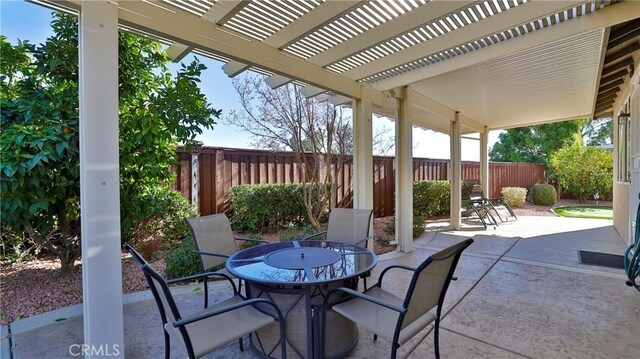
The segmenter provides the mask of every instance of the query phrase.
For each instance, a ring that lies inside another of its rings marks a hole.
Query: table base
[[[287,359],[299,359],[312,358],[318,347],[317,341],[320,336],[316,333],[319,327],[319,320],[323,296],[319,293],[324,293],[333,288],[341,286],[353,287],[357,280],[351,280],[314,287],[296,288],[279,288],[253,284],[248,284],[249,297],[271,299],[280,309],[285,317],[286,327]],[[355,323],[340,315],[330,310],[326,314],[325,358],[337,358],[344,357],[354,349],[358,340],[358,329]],[[274,323],[260,329],[251,336],[251,348],[264,357],[280,359],[279,335],[278,324]],[[311,311],[311,321],[307,320]],[[308,340],[312,342],[309,346]]]

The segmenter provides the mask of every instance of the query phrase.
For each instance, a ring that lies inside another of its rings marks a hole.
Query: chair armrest
[[[240,237],[236,237],[233,239],[238,240],[250,242],[259,243],[270,243],[270,242],[265,240],[255,239]]]
[[[373,236],[369,236],[355,243],[355,245],[359,245],[364,242],[365,244],[368,240],[373,239]]]
[[[413,272],[417,269],[415,268],[403,265],[393,265],[386,267],[381,273],[379,277],[378,282],[376,285],[381,288],[382,281],[384,276],[387,272],[388,271],[392,269],[402,269],[407,270]]]
[[[229,258],[231,256],[229,255],[216,253],[200,251],[195,250],[192,252],[200,255],[213,256],[225,258]]]
[[[207,272],[185,277],[178,278],[165,281],[168,285],[185,282],[190,282],[196,280],[213,276],[218,277],[222,277],[228,281],[231,285],[234,293],[238,293],[237,287],[232,278],[228,275],[223,273],[215,272]]]
[[[325,297],[323,305],[327,306],[326,305],[329,299],[333,293],[340,292],[346,293],[367,301],[401,313],[405,313],[406,309],[402,307],[386,302],[380,299],[348,288],[342,287],[338,287],[328,292]]]
[[[168,284],[172,284],[186,282],[194,281],[200,279],[213,276],[222,277],[229,281],[233,286],[235,292],[235,284],[231,277],[223,273],[213,272],[207,272],[185,277],[178,278],[165,281]]]
[[[242,301],[228,306],[223,307],[213,311],[203,313],[198,315],[190,316],[181,319],[173,323],[173,327],[178,327],[183,326],[205,319],[218,315],[241,308],[250,305],[252,306],[258,303],[263,303],[268,304],[274,307],[278,315],[278,320],[280,323],[284,323],[281,311],[272,301],[262,298],[256,298]]]
[[[302,240],[309,240],[309,239],[317,237],[321,235],[325,235],[327,233],[326,231],[322,231],[308,236],[301,239]]]
[[[470,199],[466,200],[462,200],[462,204],[469,204],[473,205],[474,204],[478,204],[483,205],[485,201],[482,199]]]

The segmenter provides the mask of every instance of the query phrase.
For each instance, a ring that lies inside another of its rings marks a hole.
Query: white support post
[[[413,251],[413,162],[412,151],[413,147],[412,142],[412,101],[410,92],[408,87],[403,87],[401,93],[397,106],[398,112],[397,119],[395,124],[396,128],[396,163],[395,180],[396,184],[395,203],[395,220],[396,224],[395,239],[397,243],[397,250],[401,252],[409,252]]]
[[[488,130],[485,125],[483,130],[480,134],[480,176],[479,180],[480,180],[483,191],[487,197],[491,197],[494,195],[490,193],[491,186],[490,185],[489,170],[488,147]]]
[[[456,111],[453,120],[450,125],[450,163],[451,167],[450,184],[451,191],[450,198],[450,214],[451,228],[454,230],[459,230],[461,226],[461,215],[460,211],[461,207],[461,172],[462,168],[461,163],[461,126],[459,118],[459,112]]]
[[[118,8],[116,4],[105,1],[87,1],[82,3],[79,24],[79,83],[80,147],[80,186],[84,331],[84,344],[88,345],[85,358],[93,358],[106,356],[124,358],[123,309],[121,261],[119,171],[118,118]]]
[[[373,209],[373,161],[372,116],[372,105],[370,93],[370,87],[366,85],[362,87],[362,95],[361,99],[353,101],[353,127],[354,133],[353,174],[353,207],[359,209]],[[373,250],[373,245],[372,241],[368,241],[368,247]],[[370,228],[370,234],[374,233]]]

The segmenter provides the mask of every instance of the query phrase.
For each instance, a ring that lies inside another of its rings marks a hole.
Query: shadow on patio
[[[460,279],[451,284],[444,307],[441,328],[441,354],[443,358],[569,358],[578,357],[601,358],[637,358],[640,346],[635,329],[640,319],[640,294],[626,285],[623,270],[579,264],[577,250],[585,250],[621,254],[626,246],[609,221],[550,217],[521,217],[518,221],[503,225],[494,230],[480,231],[469,229],[454,232],[443,229],[429,231],[415,242],[415,249],[411,254],[391,253],[382,256],[373,274],[374,278],[387,266],[393,264],[417,265],[427,256],[464,238],[473,237],[475,242],[462,256],[455,275]],[[56,312],[16,322],[11,326],[14,348],[13,358],[69,358],[69,345],[82,342],[82,325],[81,310]],[[163,335],[156,306],[148,293],[129,295],[125,309],[125,355],[131,358],[163,358]],[[400,348],[400,357],[417,358],[433,358],[432,334],[430,326]],[[349,357],[356,358],[389,357],[390,345],[383,340],[373,342],[371,334],[361,329],[358,346]],[[202,296],[191,287],[177,288],[179,306],[194,309],[201,306]],[[208,356],[212,358],[258,358],[248,349],[240,353],[236,342]],[[385,283],[396,293],[406,290],[408,276],[401,272],[390,272]],[[228,291],[221,291],[223,283],[219,283],[212,293],[211,301],[220,300]],[[60,321],[54,321],[62,317],[71,317]]]

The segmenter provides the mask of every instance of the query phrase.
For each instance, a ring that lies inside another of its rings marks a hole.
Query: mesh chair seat
[[[372,332],[392,343],[397,323],[400,313],[390,309],[359,298],[355,298],[346,302],[333,306],[333,310],[353,321],[357,322]],[[412,323],[400,331],[398,341],[401,346],[403,344],[436,319],[436,315],[431,312],[427,312]],[[366,294],[379,299],[387,303],[399,306],[403,305],[404,300],[376,286],[367,291]]]
[[[196,357],[202,356],[216,349],[234,341],[240,336],[245,336],[275,321],[273,317],[264,314],[251,306],[248,306],[224,313],[186,325],[185,327],[193,346],[193,350]],[[221,309],[243,301],[241,297],[235,296],[224,301],[211,305],[207,308],[190,314],[190,316],[196,316]],[[183,340],[178,328],[173,327],[172,323],[166,323],[165,328],[174,342],[179,342]]]

